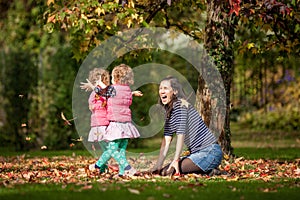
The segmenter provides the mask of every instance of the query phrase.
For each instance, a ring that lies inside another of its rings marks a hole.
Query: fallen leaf
[[[128,191],[131,193],[136,194],[140,194],[140,191],[135,189],[129,188],[128,187]]]

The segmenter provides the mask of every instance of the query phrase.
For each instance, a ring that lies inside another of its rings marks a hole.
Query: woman
[[[220,165],[222,158],[222,151],[220,146],[217,142],[217,138],[213,135],[204,123],[199,114],[191,104],[187,102],[182,86],[176,78],[172,77],[167,77],[161,81],[159,89],[160,104],[165,108],[166,114],[166,119],[164,129],[164,137],[161,146],[159,157],[156,164],[152,170],[153,173],[158,173],[162,175],[179,174],[197,173],[206,174],[211,174],[217,171],[216,168]],[[165,159],[174,133],[177,135],[176,149],[173,161],[163,168],[163,163]],[[184,143],[186,145],[190,153],[187,157],[180,158]]]

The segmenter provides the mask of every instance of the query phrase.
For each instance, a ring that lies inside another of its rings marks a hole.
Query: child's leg
[[[120,143],[119,144],[119,148],[120,154],[126,158],[126,150],[128,143],[128,139],[121,139]]]
[[[102,151],[102,152],[106,151],[108,145],[107,142],[103,141],[99,141],[99,145]],[[107,161],[105,164],[100,167],[100,172],[103,173],[104,173],[107,168],[108,168],[107,163]]]
[[[119,175],[124,175],[125,167],[126,169],[126,170],[131,168],[126,158],[126,148],[128,143],[128,139],[120,139],[116,140],[109,142],[107,148],[103,153],[99,159],[96,163],[97,166],[101,168],[111,157],[113,157],[119,165]]]
[[[119,145],[119,147],[120,151],[119,149],[121,156],[127,161],[124,164],[124,169],[125,175],[130,176],[132,176],[136,174],[136,169],[135,169],[132,167],[131,167],[126,158],[126,150],[128,143],[128,139],[120,139],[122,140]]]
[[[119,139],[118,142],[119,152],[114,155],[115,157],[113,158],[118,159],[118,163],[120,164],[119,171],[119,175],[123,175],[124,173],[125,168],[129,165],[129,164],[126,158],[126,150],[128,142],[128,139]]]
[[[109,142],[108,142],[106,150],[104,150],[101,156],[96,163],[96,164],[100,169],[100,171],[102,167],[105,166],[108,161],[112,156],[112,153],[116,151],[117,149],[118,151],[118,143],[117,143],[113,141]]]
[[[129,164],[126,158],[126,150],[128,142],[128,139],[119,139],[114,141],[118,142],[118,152],[116,152],[112,155],[115,160],[119,163],[119,175],[123,175],[125,169]]]

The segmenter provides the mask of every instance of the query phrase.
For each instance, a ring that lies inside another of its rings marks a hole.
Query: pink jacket
[[[88,102],[89,102],[89,106],[92,106],[91,123],[91,127],[100,126],[106,126],[110,123],[109,122],[107,118],[107,111],[106,98],[101,96],[95,98],[96,93],[93,91],[90,95]]]
[[[132,103],[132,93],[130,87],[127,85],[121,85],[115,84],[117,85],[111,85],[115,88],[116,92],[116,96],[113,96],[108,98],[107,107],[107,117],[109,121],[122,122],[131,122],[131,112],[130,108],[129,108]]]

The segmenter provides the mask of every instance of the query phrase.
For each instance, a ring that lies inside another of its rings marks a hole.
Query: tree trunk
[[[225,120],[219,139],[219,143],[221,144],[223,152],[228,155],[232,154],[233,149],[231,145],[230,117],[230,91],[233,73],[233,51],[232,46],[234,39],[234,26],[232,16],[228,15],[230,6],[228,1],[212,0],[207,0],[207,21],[205,31],[205,37],[204,41],[206,50],[213,60],[219,71],[223,80],[226,95],[226,99],[222,100],[226,102],[226,109]],[[199,109],[206,124],[210,124],[211,114],[211,104],[212,104],[210,92],[208,92],[202,77],[200,74],[198,84],[197,99],[200,105],[196,106]],[[219,119],[217,123],[220,123]]]

